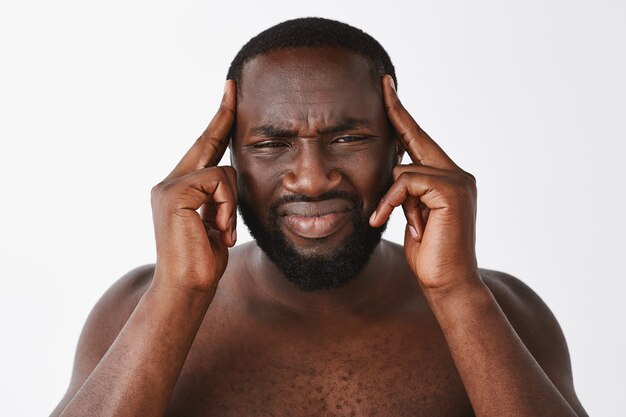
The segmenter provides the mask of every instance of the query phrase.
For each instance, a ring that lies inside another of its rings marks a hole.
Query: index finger
[[[383,90],[384,102],[387,115],[398,134],[401,143],[414,163],[443,169],[454,170],[460,169],[428,134],[424,131],[421,128],[401,103],[397,95],[392,77],[388,74],[383,77]]]
[[[176,178],[194,171],[200,169],[217,165],[221,159],[228,145],[230,137],[228,137],[235,119],[236,103],[236,86],[234,80],[227,80],[221,104],[217,112],[205,130],[183,157],[167,178]]]

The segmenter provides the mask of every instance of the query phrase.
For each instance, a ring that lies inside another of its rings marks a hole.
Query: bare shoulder
[[[506,273],[481,268],[480,273],[483,280],[490,290],[514,329],[529,351],[556,387],[581,417],[586,414],[575,393],[573,382],[573,377],[569,352],[565,336],[555,316],[539,295],[520,279]]]
[[[154,271],[154,264],[135,268],[120,278],[103,294],[90,313],[83,327],[76,350],[71,380],[67,391],[64,397],[51,415],[56,415],[61,412],[71,398],[93,371],[114,341],[137,305],[143,295],[150,285]]]
[[[132,313],[141,298],[150,285],[154,271],[154,264],[135,268],[117,280],[102,296],[93,308],[86,321],[79,340],[77,355],[82,354],[83,358],[88,356],[100,359],[113,342]]]
[[[547,360],[551,350],[550,348],[556,342],[561,346],[565,347],[565,339],[557,320],[553,313],[536,292],[521,280],[513,276],[503,272],[485,269],[480,269],[481,277],[491,292],[517,333],[537,360]]]
[[[489,288],[505,313],[510,313],[516,316],[520,315],[524,316],[531,315],[544,315],[550,311],[539,295],[520,279],[506,273],[500,271],[485,269],[479,269],[482,279]]]
[[[150,285],[154,271],[154,265],[145,265],[132,270],[116,281],[102,296],[93,308],[87,319],[80,336],[77,354],[83,358],[92,357],[98,361],[108,349],[132,313],[142,296]]]
[[[72,385],[75,381],[80,385],[91,372],[111,345],[132,313],[141,298],[150,285],[154,271],[154,263],[135,268],[117,280],[101,297],[95,305],[87,318],[79,339],[74,366],[74,373],[72,377]]]

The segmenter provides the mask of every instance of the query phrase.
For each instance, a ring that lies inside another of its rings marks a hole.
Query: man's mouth
[[[327,237],[338,231],[347,223],[351,222],[351,215],[352,203],[344,199],[331,199],[320,201],[287,203],[281,206],[279,210],[279,214],[282,222],[289,231],[302,238],[309,239],[319,239]]]

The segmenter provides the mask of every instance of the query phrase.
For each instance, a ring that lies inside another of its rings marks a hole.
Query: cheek
[[[347,167],[345,173],[350,182],[362,199],[365,212],[373,211],[393,182],[393,177],[392,170],[396,163],[395,147],[381,146],[376,148],[373,152],[364,153],[361,157],[351,160]]]
[[[260,213],[264,213],[267,211],[269,204],[280,185],[280,175],[272,169],[271,165],[261,164],[253,158],[247,158],[239,156],[237,159],[237,185],[240,198],[245,198],[249,204],[255,207],[255,210]]]

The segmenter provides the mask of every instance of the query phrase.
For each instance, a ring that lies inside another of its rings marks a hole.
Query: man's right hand
[[[185,289],[202,292],[214,292],[227,264],[228,258],[228,247],[232,247],[236,240],[236,213],[237,199],[236,172],[232,166],[217,166],[229,143],[231,129],[235,119],[236,101],[236,86],[234,81],[228,79],[220,108],[206,129],[170,174],[152,189],[151,198],[157,250],[157,259],[153,287]]]

